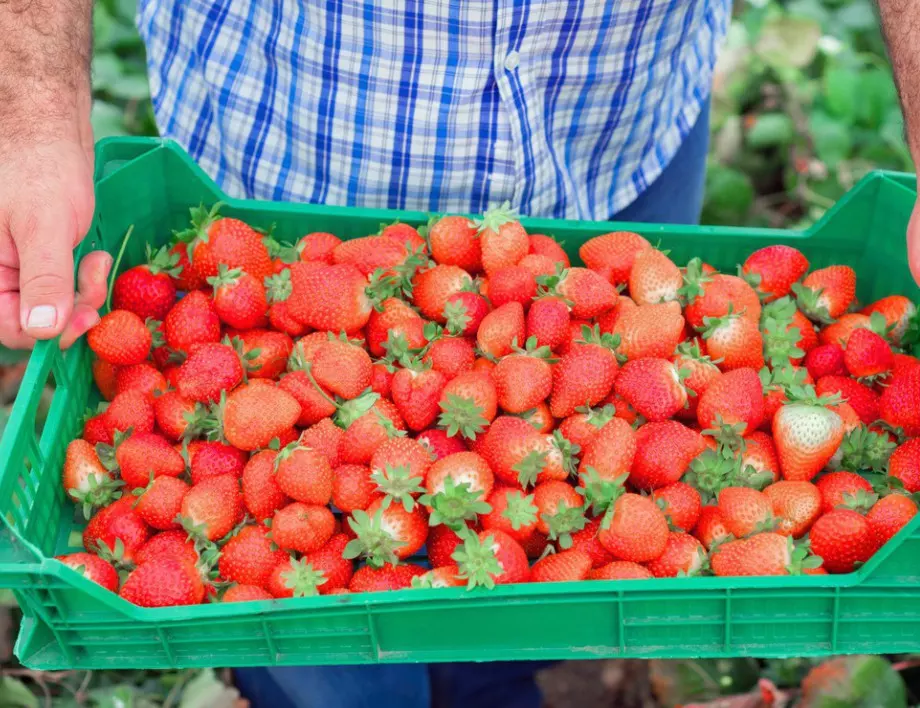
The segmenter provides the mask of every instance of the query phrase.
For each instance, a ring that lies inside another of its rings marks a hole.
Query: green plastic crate
[[[96,400],[90,369],[90,352],[82,340],[63,356],[54,344],[39,345],[32,357],[0,447],[0,587],[12,588],[25,616],[14,652],[25,665],[37,669],[152,668],[313,664],[345,664],[536,659],[768,656],[809,656],[920,651],[920,515],[860,570],[850,575],[773,578],[690,578],[503,586],[492,591],[420,590],[149,610],[133,606],[51,559],[55,555],[77,549],[69,543],[81,526],[62,491],[58,478],[67,442],[78,433],[84,408]],[[789,243],[805,252],[814,267],[846,262],[859,272],[859,296],[864,302],[894,292],[919,297],[905,261],[904,235],[915,197],[913,175],[874,173],[865,178],[813,228],[803,233],[777,230],[617,224],[661,243],[680,264],[696,254],[720,268],[732,269],[754,249],[773,243]],[[144,241],[159,244],[188,221],[190,207],[226,199],[212,181],[173,143],[152,139],[112,139],[97,146],[96,217],[82,249],[116,249],[129,225],[136,227],[122,268],[141,261]],[[375,232],[381,222],[425,223],[427,214],[229,200],[224,212],[265,228],[274,222],[279,237],[290,241],[309,231],[329,231],[348,238]],[[613,230],[610,223],[525,220],[528,231],[549,233],[564,241],[572,257],[589,237]],[[33,423],[42,388],[50,375],[57,387],[42,437],[35,437]]]

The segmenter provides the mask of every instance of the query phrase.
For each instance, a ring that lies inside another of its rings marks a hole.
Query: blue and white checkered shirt
[[[732,0],[254,0],[140,0],[138,24],[147,46],[153,102],[161,135],[177,140],[231,196],[442,212],[480,212],[507,199],[524,214],[581,219],[606,219],[633,201],[662,171],[692,127],[709,92],[717,46],[727,30]]]

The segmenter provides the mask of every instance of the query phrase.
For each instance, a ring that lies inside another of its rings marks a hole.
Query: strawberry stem
[[[111,302],[114,283],[126,248],[134,229],[133,223],[127,230],[125,235],[122,240],[120,247],[110,271],[107,296],[105,303],[105,308],[106,312],[111,312]]]

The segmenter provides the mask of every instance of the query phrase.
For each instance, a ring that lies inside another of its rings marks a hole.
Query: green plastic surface
[[[136,608],[52,559],[54,555],[75,550],[80,527],[58,479],[66,445],[79,431],[84,410],[95,398],[88,348],[83,340],[63,355],[53,342],[36,347],[0,447],[0,587],[12,588],[25,615],[15,653],[25,665],[37,669],[145,668],[624,657],[809,656],[920,651],[920,515],[856,573],[840,576],[660,579],[504,586],[494,590],[436,589],[159,609]],[[428,214],[228,200],[176,144],[153,139],[111,139],[97,145],[96,216],[82,249],[116,249],[129,225],[136,227],[122,269],[142,260],[144,243],[162,244],[173,230],[188,225],[189,207],[226,200],[225,213],[266,228],[273,223],[281,240],[293,240],[310,231],[329,231],[345,237],[363,236],[396,219],[417,225],[427,221]],[[616,229],[633,229],[665,247],[679,264],[697,254],[720,269],[732,269],[753,250],[772,243],[789,243],[803,250],[815,268],[841,262],[857,268],[862,301],[893,293],[920,296],[906,265],[904,235],[915,197],[913,175],[874,173],[865,178],[813,228],[804,233],[772,230],[524,220],[527,231],[549,233],[563,241],[571,256],[590,237]],[[34,434],[35,414],[43,386],[51,376],[57,388],[41,439]]]

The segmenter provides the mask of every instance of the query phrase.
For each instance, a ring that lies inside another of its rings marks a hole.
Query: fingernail
[[[56,320],[56,310],[53,306],[47,305],[33,307],[29,314],[26,325],[28,329],[42,329],[54,327]]]
[[[109,254],[102,260],[98,269],[93,273],[93,281],[98,284],[106,282],[108,276],[113,262],[112,258]]]

